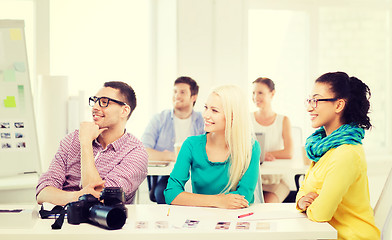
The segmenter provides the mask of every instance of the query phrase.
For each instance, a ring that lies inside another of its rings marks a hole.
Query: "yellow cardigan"
[[[309,192],[315,192],[319,195],[306,211],[308,218],[313,221],[322,222],[329,222],[338,232],[338,239],[365,239],[367,240],[380,239],[380,231],[375,225],[373,211],[370,205],[367,172],[367,166],[364,151],[362,145],[342,145],[337,148],[329,150],[323,156],[317,163],[313,162],[307,172],[305,178],[297,195],[296,199],[298,211],[298,200]]]

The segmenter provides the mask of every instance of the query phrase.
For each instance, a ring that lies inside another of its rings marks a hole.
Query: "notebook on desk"
[[[260,146],[261,152],[260,164],[264,162],[265,156],[265,134],[260,132],[259,133],[255,133],[256,135],[257,141],[258,141]]]

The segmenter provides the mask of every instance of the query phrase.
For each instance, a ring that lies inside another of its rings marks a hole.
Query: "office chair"
[[[375,225],[380,229],[381,233],[381,239],[387,240],[391,240],[392,238],[392,169],[391,169],[388,176],[380,196],[378,200],[374,209]]]
[[[255,190],[254,195],[254,203],[264,203],[264,199],[263,195],[262,184],[261,175],[259,174]]]
[[[294,152],[292,160],[303,161],[302,150],[302,130],[301,128],[296,126],[292,126],[291,131],[292,135]],[[296,187],[296,191],[290,191],[289,195],[285,198],[283,202],[286,203],[295,202],[297,192],[298,192],[300,186],[299,183],[301,177],[304,177],[304,174],[297,174],[294,176],[294,180]]]

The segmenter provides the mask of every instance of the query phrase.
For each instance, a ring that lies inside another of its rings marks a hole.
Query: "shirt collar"
[[[118,151],[122,145],[126,142],[126,137],[127,133],[125,129],[124,132],[124,134],[119,138],[113,142],[107,145],[106,149],[114,148],[113,149],[114,151]],[[94,145],[102,147],[103,146],[99,143],[97,139],[96,138],[93,142]]]
[[[170,114],[171,119],[175,118],[174,117],[174,109],[175,108],[171,109]]]
[[[174,112],[174,108],[172,108],[170,114],[171,119],[174,119],[174,115],[175,117]],[[191,116],[190,116],[193,121],[194,115],[194,109],[192,109],[192,111]]]

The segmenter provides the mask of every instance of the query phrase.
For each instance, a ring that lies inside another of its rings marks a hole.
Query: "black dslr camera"
[[[86,194],[79,197],[79,201],[72,202],[68,204],[67,215],[68,223],[72,224],[89,223],[95,224],[104,227],[108,229],[118,229],[122,228],[125,223],[127,216],[127,209],[124,204],[125,202],[125,195],[121,188],[117,187],[106,187],[101,193],[100,199],[95,198],[92,194]],[[99,201],[103,199],[103,203]]]

